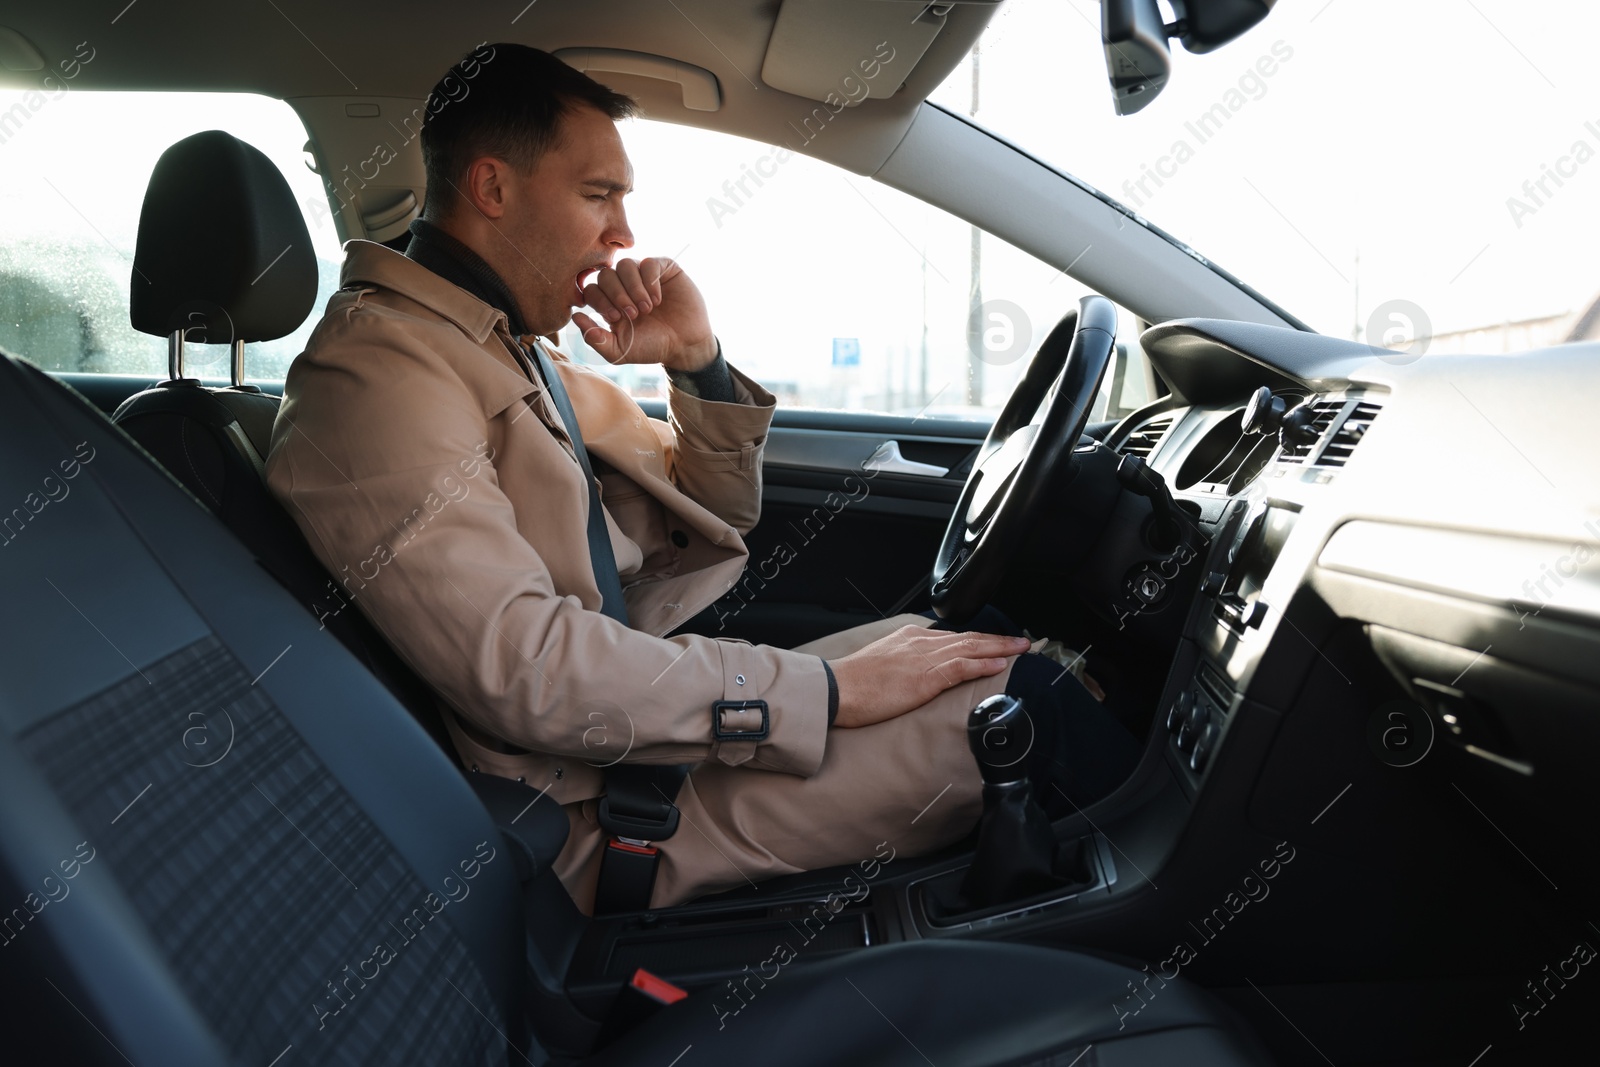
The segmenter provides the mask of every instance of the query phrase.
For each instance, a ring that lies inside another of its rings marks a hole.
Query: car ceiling
[[[650,117],[692,124],[771,141],[788,122],[809,113],[817,103],[764,85],[761,73],[782,3],[778,0],[528,0],[469,5],[403,0],[381,6],[290,0],[255,0],[222,8],[202,0],[171,0],[161,3],[135,1],[118,14],[115,1],[91,18],[71,5],[34,5],[0,15],[0,26],[19,33],[43,55],[47,69],[87,39],[97,52],[73,88],[94,90],[233,91],[257,93],[294,102],[317,97],[354,101],[373,97],[422,101],[447,67],[481,42],[516,41],[552,51],[567,48],[621,49],[666,57],[706,69],[716,75],[724,102],[716,113],[684,109],[677,85],[626,75],[605,75],[605,82],[640,99]],[[936,38],[893,99],[868,99],[850,110],[849,133],[826,145],[826,159],[861,173],[871,173],[898,144],[921,102],[968,53],[998,4],[951,4]],[[901,9],[908,26],[928,5],[917,0],[785,0],[872,35],[885,8]],[[36,88],[40,72],[0,69],[0,86]],[[841,76],[851,72],[852,58],[818,52],[817,62],[839,64]]]

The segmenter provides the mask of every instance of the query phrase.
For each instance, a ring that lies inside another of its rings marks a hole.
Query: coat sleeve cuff
[[[736,401],[733,379],[718,340],[716,356],[712,363],[696,371],[668,371],[668,377],[673,387],[687,394],[709,402],[731,403]]]
[[[691,394],[674,383],[669,386],[669,414],[678,450],[694,456],[711,469],[749,469],[756,466],[770,426],[776,404],[775,396],[728,364],[732,395],[730,402],[719,402]]]
[[[838,712],[839,702],[839,694],[835,675],[827,661],[823,660],[823,666],[826,676],[828,691],[828,706],[827,721],[829,728],[833,727]]]
[[[751,645],[732,639],[718,641],[724,671],[723,700],[746,702],[757,701],[765,703],[768,726],[766,737],[754,740],[731,736],[713,740],[707,760],[734,766],[746,764],[752,768],[810,777],[820,768],[826,744],[827,724],[815,710],[828,699],[828,667],[819,657]],[[745,721],[751,726],[758,725],[754,717]]]

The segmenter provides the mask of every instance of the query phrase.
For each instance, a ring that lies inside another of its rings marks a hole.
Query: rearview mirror
[[[1130,115],[1143,109],[1164,89],[1170,75],[1171,61],[1168,38],[1177,36],[1191,53],[1208,53],[1237,38],[1265,18],[1277,0],[1168,0],[1176,17],[1172,26],[1165,26],[1156,0],[1102,0],[1102,44],[1117,115]]]
[[[1156,0],[1102,0],[1102,42],[1115,110],[1118,115],[1130,115],[1147,106],[1164,88],[1170,75],[1171,61],[1166,32]]]

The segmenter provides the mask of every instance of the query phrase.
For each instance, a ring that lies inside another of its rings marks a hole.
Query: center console
[[[1296,406],[1262,389],[1239,416],[1240,434],[1279,432],[1279,441],[1270,462],[1259,467],[1245,484],[1201,483],[1186,498],[1192,510],[1216,516],[1212,545],[1185,634],[1197,651],[1192,669],[1179,682],[1158,720],[1168,733],[1168,761],[1194,791],[1222,743],[1261,654],[1287,604],[1273,604],[1265,591],[1301,514],[1333,480],[1381,409],[1376,399],[1356,393],[1307,398]],[[1294,583],[1283,581],[1277,585],[1281,597]],[[1213,437],[1228,415],[1207,434]]]

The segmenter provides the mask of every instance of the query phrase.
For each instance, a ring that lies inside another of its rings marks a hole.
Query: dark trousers
[[[1108,708],[1094,698],[1072,673],[1049,657],[1027,652],[1016,661],[1004,692],[1022,700],[1033,728],[1033,741],[1023,762],[1039,803],[1053,821],[1104,798],[1126,779],[1140,758],[1142,746]],[[960,625],[953,625],[927,612],[930,628],[948,631],[973,631],[1023,637],[1022,630],[998,609],[988,606]]]

